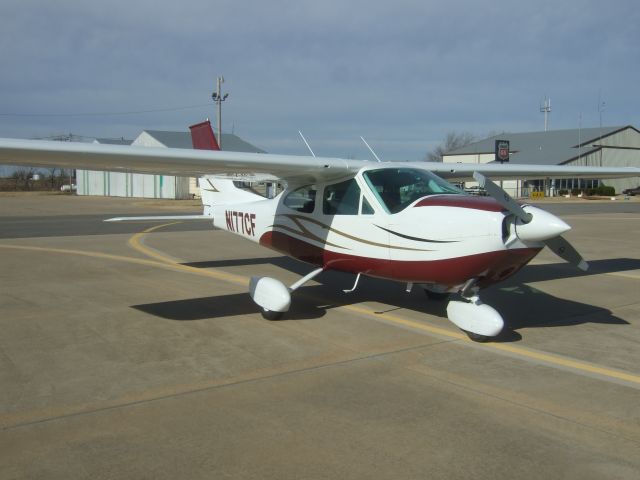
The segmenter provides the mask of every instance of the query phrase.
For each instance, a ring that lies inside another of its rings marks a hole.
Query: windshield
[[[437,194],[454,194],[465,195],[461,190],[438,177],[430,172],[421,169],[401,168],[387,168],[376,170],[371,170],[364,172],[364,178],[378,199],[390,213],[396,213],[402,210],[415,201],[425,196]]]

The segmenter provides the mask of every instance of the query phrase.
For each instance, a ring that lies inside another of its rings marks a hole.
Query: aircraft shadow
[[[629,324],[625,320],[615,316],[608,309],[556,297],[526,284],[546,280],[584,276],[602,273],[640,269],[640,261],[633,259],[610,259],[590,262],[591,267],[588,272],[582,272],[566,264],[529,265],[509,279],[482,291],[482,300],[498,310],[505,320],[506,328],[496,341],[501,342],[513,342],[522,339],[519,329],[577,325],[585,322],[618,325]],[[345,295],[341,290],[352,287],[355,275],[332,271],[327,271],[315,278],[318,284],[302,287],[293,295],[291,309],[284,315],[283,320],[308,320],[323,317],[328,309],[365,302],[379,302],[392,306],[386,312],[402,309],[407,309],[446,319],[446,301],[429,300],[418,285],[410,293],[406,293],[402,284],[363,276],[356,291]],[[249,300],[247,293],[240,293],[131,306],[138,310],[162,318],[180,321],[200,320],[259,313],[259,307]],[[308,273],[310,268],[307,264],[285,257],[259,257],[261,258],[196,262],[185,264],[198,268],[210,268],[269,263],[300,275]]]
[[[244,266],[274,263],[274,261],[282,258],[284,259],[288,257],[260,257],[258,258],[248,258],[236,259],[218,260],[184,263],[181,265],[197,268],[217,268],[239,266]],[[292,259],[292,263],[300,263],[293,261]]]
[[[560,263],[535,265],[527,265],[519,272],[514,277],[526,282],[536,282],[549,280],[579,277],[585,277],[599,274],[628,271],[640,269],[640,260],[629,258],[615,258],[589,261],[589,269],[584,272],[567,263],[562,262]]]
[[[260,308],[248,298],[248,293],[241,293],[170,301],[137,305],[133,305],[132,308],[157,317],[177,321],[188,321],[207,320],[232,316],[255,314],[260,312]],[[326,313],[326,309],[317,305],[304,296],[292,299],[291,307],[284,318],[288,320],[307,320],[323,317]]]

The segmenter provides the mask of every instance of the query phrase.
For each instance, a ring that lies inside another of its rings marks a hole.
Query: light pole
[[[551,105],[550,98],[546,97],[545,96],[544,103],[544,104],[540,106],[540,112],[545,114],[544,115],[544,132],[548,131],[548,118],[549,114],[551,111]]]
[[[221,89],[221,84],[224,83],[224,77],[220,75],[217,79],[217,90],[212,93],[212,97],[214,101],[217,105],[217,139],[220,149],[222,149],[221,134],[221,108],[222,102],[226,100],[229,95],[230,94],[226,93],[222,96]]]

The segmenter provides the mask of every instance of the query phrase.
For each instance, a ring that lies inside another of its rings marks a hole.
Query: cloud
[[[606,6],[594,1],[540,2],[404,1],[391,2],[339,1],[187,1],[183,2],[123,1],[95,2],[74,1],[4,0],[0,8],[3,27],[0,31],[0,113],[124,112],[174,106],[208,104],[216,76],[224,74],[229,98],[224,105],[224,130],[234,130],[265,150],[302,153],[306,150],[297,137],[298,128],[316,140],[315,148],[327,155],[368,155],[360,144],[359,134],[379,143],[385,157],[418,159],[450,130],[468,130],[481,135],[492,130],[534,130],[542,127],[539,104],[545,94],[553,98],[552,128],[574,128],[582,112],[584,127],[598,122],[596,107],[598,92],[607,104],[604,120],[607,124],[635,123],[640,102],[634,94],[640,66],[637,50],[640,20],[634,3],[622,0]],[[187,125],[215,112],[210,108],[142,115],[90,117],[0,117],[0,135],[34,136],[64,131],[99,136],[135,136],[144,128],[186,129]]]

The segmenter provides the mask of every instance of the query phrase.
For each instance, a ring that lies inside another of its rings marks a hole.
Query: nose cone
[[[541,242],[559,236],[572,228],[562,220],[550,213],[538,208],[530,206],[525,206],[524,210],[532,215],[532,220],[528,223],[521,223],[519,219],[516,225],[517,236],[523,241],[536,242]]]

